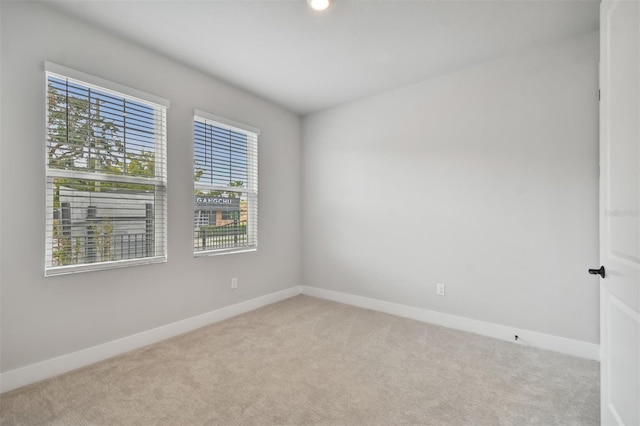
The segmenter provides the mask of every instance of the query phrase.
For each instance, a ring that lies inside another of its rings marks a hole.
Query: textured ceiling
[[[218,0],[202,1],[53,1],[48,2],[60,10],[191,66],[219,79],[243,88],[299,114],[305,114],[465,67],[598,29],[599,1],[581,0],[564,1],[556,0],[447,1],[335,0],[330,10],[320,13],[311,11],[304,0],[222,1]]]

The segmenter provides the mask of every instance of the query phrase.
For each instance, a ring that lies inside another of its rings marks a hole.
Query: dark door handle
[[[602,266],[598,269],[590,269],[588,270],[589,274],[595,275],[599,275],[603,278],[605,278],[605,270],[604,266]]]

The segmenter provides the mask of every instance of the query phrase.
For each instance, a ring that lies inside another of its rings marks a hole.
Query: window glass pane
[[[207,120],[197,118],[194,122],[194,223],[193,236],[195,253],[212,252],[225,252],[257,247],[257,134],[230,129],[223,125]]]
[[[52,73],[47,73],[47,150],[45,275],[52,275],[62,273],[100,269],[131,264],[166,260],[166,167],[165,163],[166,141],[165,123],[166,107],[148,103],[105,89],[100,88]]]
[[[48,159],[49,167],[56,168],[113,174],[152,177],[156,175],[156,142],[163,124],[159,120],[154,107],[132,100],[110,94],[59,78],[48,76]]]
[[[246,187],[248,166],[247,155],[247,135],[227,129],[196,121],[194,127],[194,137],[195,177],[197,181],[213,185]]]
[[[51,248],[51,266],[62,266],[140,258],[156,256],[157,246],[163,246],[162,235],[156,231],[156,222],[165,214],[161,211],[156,211],[156,204],[164,198],[164,193],[158,193],[153,185],[139,185],[89,180],[53,178],[51,182],[53,191],[51,227],[52,231]]]
[[[246,194],[238,194],[238,197],[214,196],[201,196],[197,195],[193,198],[195,203],[194,222],[194,246],[196,251],[212,250],[247,246],[249,242],[247,230],[248,214],[248,202]]]

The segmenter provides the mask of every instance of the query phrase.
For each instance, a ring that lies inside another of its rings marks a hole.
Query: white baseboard
[[[399,304],[315,287],[302,286],[302,294],[390,314],[455,329],[525,345],[594,360],[599,360],[599,345],[595,344],[497,324],[444,313]],[[518,335],[518,341],[514,340],[514,335]]]
[[[301,294],[301,286],[295,286],[290,288],[262,296],[186,319],[82,350],[5,372],[0,375],[0,392],[6,392],[33,383],[85,366],[149,345],[243,313]]]
[[[290,288],[215,310],[190,318],[92,347],[86,349],[8,371],[0,374],[0,393],[5,392],[122,354],[196,329],[247,312],[302,294],[434,324],[508,341],[514,342],[513,337],[516,333],[520,337],[516,343],[599,361],[599,345],[477,320],[399,304],[310,286],[295,286]]]

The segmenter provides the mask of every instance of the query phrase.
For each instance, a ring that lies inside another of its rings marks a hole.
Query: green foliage
[[[235,198],[241,198],[242,193],[238,192],[218,190],[204,191],[194,189],[194,195],[218,197],[224,196],[226,193],[228,197]],[[194,182],[199,182],[204,174],[205,170],[200,168],[196,168],[194,172]],[[245,182],[241,181],[232,181],[227,185],[230,187],[243,187]]]
[[[63,235],[60,231],[60,225],[59,220],[55,220],[53,227],[53,249],[52,256],[54,265],[59,266],[78,264],[81,260],[80,255],[83,251],[82,240],[84,238],[78,237],[73,238],[68,235]],[[96,254],[100,256],[100,261],[108,261],[113,260],[112,240],[114,232],[113,224],[109,220],[99,225],[91,225],[89,228],[94,237]]]
[[[147,177],[153,177],[155,174],[155,156],[153,152],[149,152],[142,150],[140,154],[126,153],[126,161],[115,164],[108,165],[103,167],[102,172],[113,174]]]
[[[111,222],[109,220],[102,222],[100,228],[96,227],[97,239],[96,237],[97,245],[97,251],[100,255],[102,261],[108,261],[112,260],[112,237],[114,228]]]
[[[49,83],[48,88],[48,152],[49,166],[54,168],[100,170],[119,164],[119,158],[123,157],[124,149],[123,139],[120,134],[120,128],[114,122],[103,117],[101,113],[102,102],[97,99],[86,99],[76,96],[68,96]]]
[[[200,238],[205,237],[236,235],[246,235],[247,231],[247,226],[246,222],[242,222],[238,223],[230,223],[225,225],[215,226],[210,225],[204,226],[199,227],[199,234]]]
[[[54,245],[52,255],[55,265],[67,265],[72,263],[71,237],[62,235],[60,229],[60,225],[58,220],[55,220],[53,226],[53,237]]]
[[[217,190],[203,191],[195,189],[194,191],[194,195],[206,196],[217,197],[227,196],[231,198],[240,198],[243,194],[240,192],[231,191],[223,190]],[[240,181],[233,181],[228,184],[229,187],[244,187],[244,182]],[[197,170],[194,176],[194,181],[198,181],[202,175],[202,173],[198,174]]]
[[[68,97],[49,82],[48,89],[48,155],[49,167],[72,170],[96,171],[109,174],[148,177],[155,176],[155,153],[143,150],[139,153],[125,152],[125,143],[119,126],[101,113],[103,101],[95,98]],[[106,182],[78,179],[55,179],[53,208],[59,208],[59,190],[61,186],[89,192],[115,190],[154,191],[153,185]]]
[[[82,249],[81,238],[76,236],[75,240],[74,251],[73,263],[75,264],[79,263],[79,255]]]

